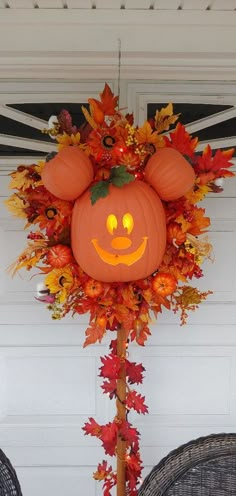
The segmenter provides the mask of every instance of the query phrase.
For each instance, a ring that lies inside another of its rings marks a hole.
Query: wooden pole
[[[117,400],[116,404],[117,408],[117,421],[126,420],[126,410],[125,406],[126,394],[126,367],[125,363],[126,353],[126,349],[127,335],[125,330],[121,326],[117,332],[117,354],[121,359],[121,368],[120,377],[117,382]],[[118,434],[117,441],[117,496],[126,496],[126,463],[125,459],[126,453],[126,441],[123,441],[121,437]]]

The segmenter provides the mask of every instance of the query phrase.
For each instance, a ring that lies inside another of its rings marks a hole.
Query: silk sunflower
[[[74,282],[73,274],[71,268],[68,266],[61,268],[57,269],[53,269],[48,275],[45,280],[45,284],[49,290],[51,294],[57,294],[58,302],[63,303],[67,299],[68,295],[72,289]]]

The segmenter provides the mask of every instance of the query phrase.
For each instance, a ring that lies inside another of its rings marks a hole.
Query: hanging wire
[[[118,42],[118,108],[120,108],[120,89],[121,71],[121,41],[119,37]]]

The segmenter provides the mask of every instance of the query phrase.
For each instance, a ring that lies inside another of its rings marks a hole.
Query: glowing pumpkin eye
[[[126,230],[127,228],[127,232],[129,235],[132,231],[134,226],[134,222],[133,217],[130,213],[125,213],[127,214],[124,214],[122,222],[123,222],[123,226]]]
[[[118,224],[116,216],[114,214],[110,214],[107,218],[106,225],[107,229],[110,234],[113,234],[114,230],[117,228],[117,224]]]

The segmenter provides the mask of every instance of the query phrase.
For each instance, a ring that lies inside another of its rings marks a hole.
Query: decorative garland
[[[11,174],[10,188],[16,190],[5,203],[12,214],[26,220],[26,228],[30,228],[27,246],[10,269],[13,275],[24,267],[28,272],[35,266],[44,277],[45,290],[38,299],[46,303],[54,319],[61,319],[67,314],[90,314],[84,347],[102,340],[107,330],[123,333],[121,340],[113,339],[110,345],[110,353],[101,359],[100,375],[103,379],[102,390],[117,402],[117,416],[106,425],[100,425],[91,417],[83,428],[85,433],[99,438],[107,455],[116,457],[123,468],[124,476],[117,494],[136,496],[142,468],[139,447],[139,432],[127,421],[127,414],[131,409],[144,414],[148,412],[144,397],[133,389],[133,384],[142,384],[144,367],[129,360],[126,351],[129,341],[135,341],[142,347],[150,334],[151,314],[157,317],[163,307],[174,312],[180,312],[180,324],[185,324],[189,310],[194,310],[211,292],[201,292],[188,282],[203,275],[201,264],[205,258],[211,258],[212,247],[206,237],[198,238],[209,229],[210,219],[205,216],[205,209],[196,205],[209,193],[222,191],[221,178],[234,176],[229,170],[234,150],[212,152],[210,146],[206,147],[202,154],[196,153],[199,138],[192,138],[180,122],[173,128],[180,115],[174,115],[172,103],[157,111],[153,119],[146,121],[142,127],[134,127],[132,114],[123,115],[117,108],[117,100],[107,83],[98,100],[89,98],[89,110],[81,107],[87,123],[78,129],[73,124],[69,113],[64,109],[55,120],[53,127],[45,131],[57,140],[59,151],[68,146],[79,147],[93,163],[94,179],[91,185],[91,202],[95,203],[109,194],[110,184],[120,187],[136,179],[145,181],[145,168],[152,154],[163,147],[175,148],[186,158],[193,168],[196,176],[194,187],[184,196],[177,200],[163,202],[166,215],[167,241],[164,257],[158,269],[145,279],[128,282],[105,283],[95,280],[85,273],[76,262],[71,249],[70,230],[72,213],[74,202],[59,199],[47,191],[40,177],[47,161],[52,159],[54,153],[47,156],[45,160],[29,166],[21,165]],[[103,496],[110,496],[112,487],[117,484],[118,473],[104,460],[93,475],[95,479],[103,482]]]

